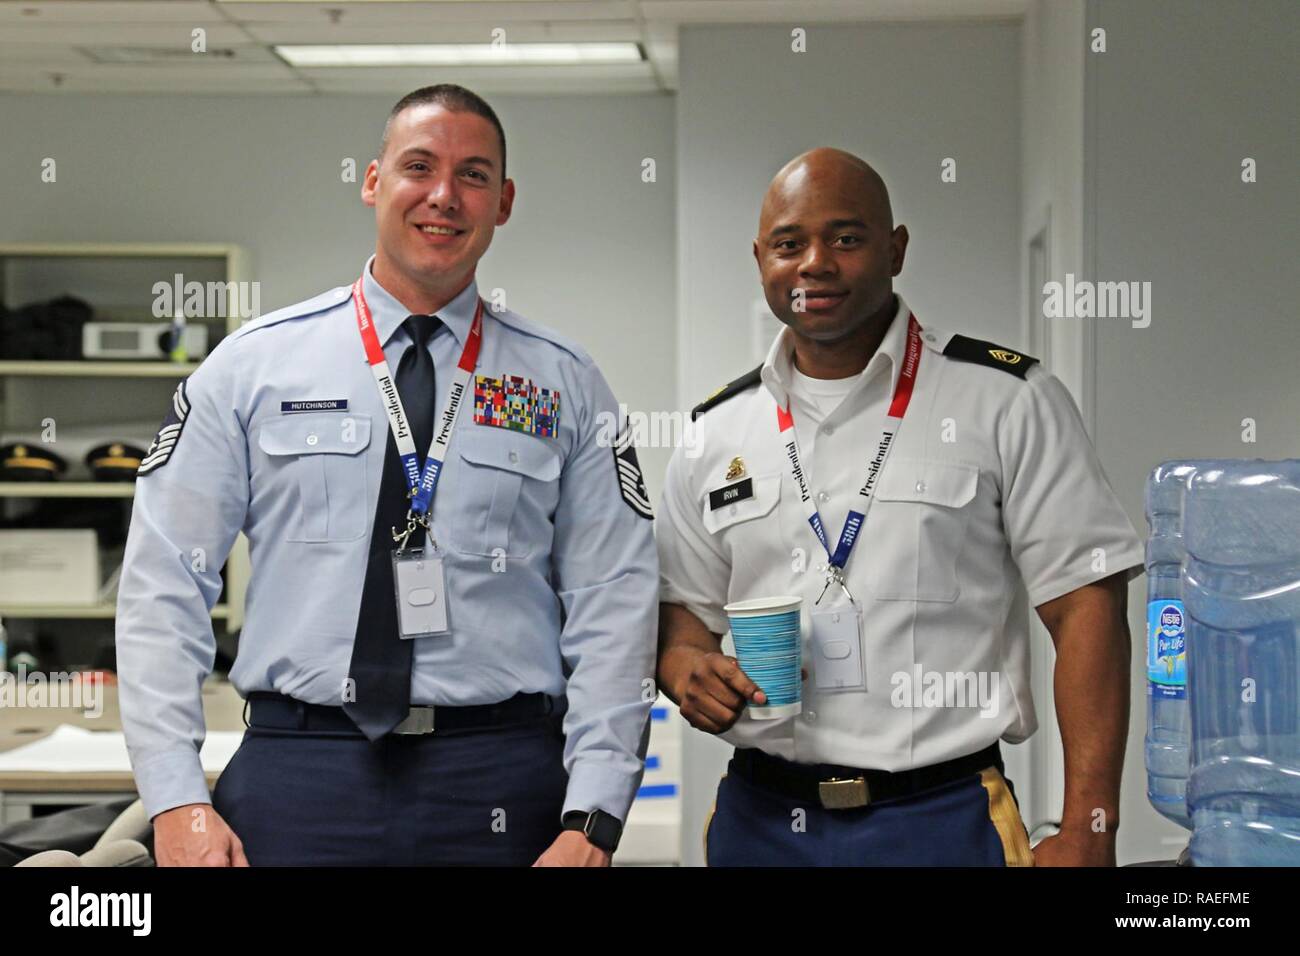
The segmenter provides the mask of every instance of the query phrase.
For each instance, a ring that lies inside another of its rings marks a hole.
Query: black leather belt
[[[520,693],[502,702],[483,705],[453,706],[412,706],[407,717],[390,733],[397,736],[452,733],[495,728],[532,722],[550,717],[555,711],[554,699],[542,693]],[[351,734],[361,736],[361,732],[342,707],[302,702],[285,695],[263,692],[250,693],[245,706],[245,726],[258,729]]]
[[[791,798],[833,809],[859,808],[870,804],[910,797],[958,780],[992,766],[1005,772],[998,742],[979,752],[929,766],[896,772],[821,764],[798,764],[753,748],[737,749],[727,769],[753,784]]]

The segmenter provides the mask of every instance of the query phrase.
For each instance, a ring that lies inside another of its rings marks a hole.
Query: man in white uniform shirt
[[[945,330],[913,314],[891,286],[903,266],[909,233],[894,223],[887,188],[866,162],[839,150],[817,148],[780,170],[764,199],[754,251],[768,304],[785,326],[761,366],[695,408],[696,441],[671,459],[656,530],[661,560],[660,684],[692,725],[737,747],[705,833],[710,865],[1114,865],[1120,777],[1128,717],[1130,644],[1125,614],[1127,581],[1142,567],[1142,544],[1107,482],[1072,400],[1060,382],[1027,355]],[[1031,849],[997,745],[1027,739],[1038,726],[1030,694],[1027,596],[1056,644],[1055,697],[1065,754],[1065,797],[1061,831]],[[783,595],[801,597],[804,684],[799,715],[758,720],[752,710],[768,698],[722,648],[727,602]]]

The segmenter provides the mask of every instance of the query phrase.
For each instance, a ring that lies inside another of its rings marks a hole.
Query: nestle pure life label
[[[1186,691],[1186,640],[1184,603],[1180,600],[1168,599],[1148,602],[1147,645],[1148,694],[1154,697],[1183,699]]]

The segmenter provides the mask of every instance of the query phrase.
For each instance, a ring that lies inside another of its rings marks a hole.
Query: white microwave
[[[133,360],[167,358],[170,352],[171,323],[88,322],[83,326],[82,353],[85,359],[122,359]],[[208,329],[201,324],[189,324],[184,327],[183,342],[188,359],[194,360],[206,356],[208,344]]]

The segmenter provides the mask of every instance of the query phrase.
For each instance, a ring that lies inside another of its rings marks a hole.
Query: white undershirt
[[[811,377],[802,373],[791,364],[791,375],[790,392],[795,404],[794,414],[796,435],[801,450],[807,449],[810,453],[814,446],[816,429],[839,405],[858,383],[865,371],[846,378],[834,379],[823,379]]]
[[[791,370],[792,375],[791,390],[794,395],[814,405],[823,418],[831,413],[843,398],[850,393],[865,371],[844,378],[834,379],[824,379],[807,376],[792,365]]]
[[[829,444],[825,450],[819,447],[818,436],[823,423],[858,385],[866,371],[841,379],[818,379],[799,372],[791,362],[790,393],[796,436],[805,466],[809,472],[813,491],[818,495],[818,508],[832,535],[837,535],[849,508],[851,498],[844,494],[834,494],[836,487],[847,481],[846,462],[830,457]],[[821,500],[819,492],[833,493],[833,498]]]

